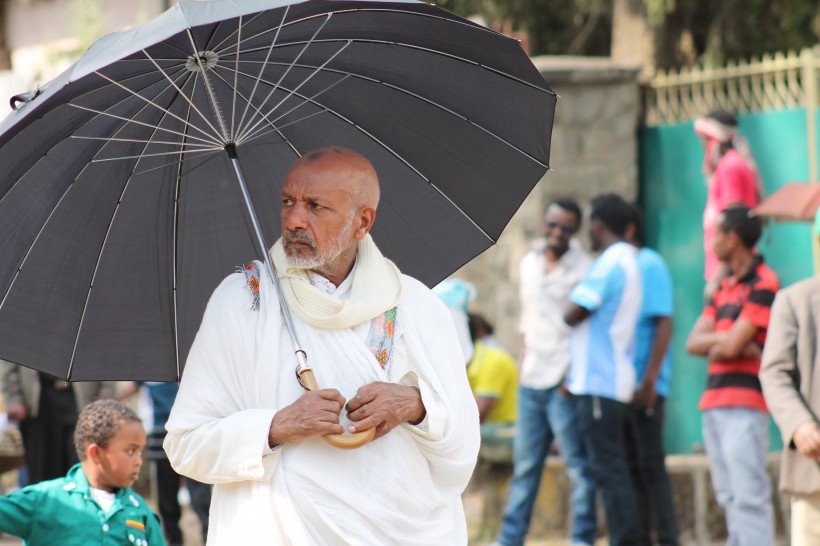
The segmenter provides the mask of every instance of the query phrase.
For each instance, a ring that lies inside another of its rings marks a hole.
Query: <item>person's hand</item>
[[[307,391],[292,404],[276,412],[271,422],[268,439],[270,446],[286,443],[301,439],[328,434],[341,434],[345,431],[339,423],[339,416],[345,401],[344,397],[335,389],[323,389],[315,391]]]
[[[21,403],[12,403],[6,408],[6,412],[9,420],[12,421],[22,422],[26,420],[28,416],[28,412],[25,404]]]
[[[414,424],[421,422],[426,414],[419,390],[415,388],[392,383],[376,382],[363,386],[358,390],[356,395],[346,404],[347,417],[356,424],[350,427],[350,433],[364,431],[376,426],[376,434],[374,439],[383,436],[398,425],[407,422]]]
[[[712,316],[701,315],[696,322],[693,330],[697,330],[703,332],[714,332],[715,328],[715,320]]]
[[[561,382],[558,387],[558,391],[559,395],[568,400],[573,398],[573,395],[569,390],[566,384],[566,382]]]
[[[651,381],[642,381],[641,383],[634,393],[632,401],[633,405],[646,410],[647,415],[651,415],[650,410],[653,410],[657,399],[657,395],[655,383]]]
[[[794,443],[800,453],[805,456],[811,459],[820,461],[820,423],[812,420],[802,423],[796,430],[793,437]]]
[[[741,354],[741,358],[749,360],[760,360],[762,356],[762,352],[759,344],[753,341],[745,346]]]

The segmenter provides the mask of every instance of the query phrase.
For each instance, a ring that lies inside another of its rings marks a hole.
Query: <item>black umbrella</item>
[[[36,92],[11,99],[16,109],[0,126],[0,358],[71,380],[110,379],[177,380],[212,290],[226,275],[262,254],[249,205],[256,207],[259,234],[272,243],[280,233],[279,192],[285,171],[302,153],[322,146],[339,145],[354,149],[372,161],[380,176],[382,196],[373,235],[381,250],[405,272],[433,285],[494,243],[527,194],[547,170],[555,96],[515,40],[424,3],[387,1],[332,1],[216,0],[180,3],[143,27],[103,37],[70,69]]]

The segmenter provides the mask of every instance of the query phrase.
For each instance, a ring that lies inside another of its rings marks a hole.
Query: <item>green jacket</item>
[[[91,496],[89,484],[80,464],[71,468],[66,477],[34,484],[0,498],[0,531],[21,537],[27,546],[51,546],[56,545],[75,546],[166,546],[158,518],[147,505],[142,497],[129,488],[118,489],[111,511],[106,515]]]

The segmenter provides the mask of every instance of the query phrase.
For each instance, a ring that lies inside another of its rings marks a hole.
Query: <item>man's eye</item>
[[[309,205],[311,209],[316,210],[323,208],[322,205],[320,205],[316,203],[312,203]]]
[[[290,199],[283,199],[282,201],[282,205],[285,206],[289,206],[293,204],[293,201]]]

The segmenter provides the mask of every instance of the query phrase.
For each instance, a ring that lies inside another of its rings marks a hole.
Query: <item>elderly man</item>
[[[818,360],[817,340],[820,333],[820,274],[779,291],[771,308],[771,317],[759,375],[768,408],[780,429],[784,444],[780,474],[780,490],[791,496],[791,545],[796,546],[820,545],[820,376],[816,375]]]
[[[460,496],[472,473],[479,446],[478,418],[451,316],[437,297],[382,256],[368,234],[375,218],[380,189],[374,167],[360,154],[341,148],[326,148],[306,154],[286,174],[281,199],[283,237],[271,249],[283,297],[321,389],[306,393],[294,377],[294,347],[282,324],[279,297],[271,281],[256,261],[244,272],[228,276],[212,296],[190,354],[169,421],[165,449],[177,472],[214,485],[208,545],[310,544],[467,544],[466,527]],[[376,439],[358,450],[340,450],[322,441],[321,435],[367,430],[376,427]]]

